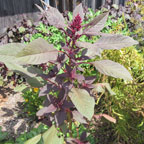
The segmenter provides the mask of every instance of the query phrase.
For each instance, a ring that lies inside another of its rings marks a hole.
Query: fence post
[[[118,5],[119,4],[119,0],[113,0],[113,4],[117,4]]]
[[[92,0],[91,3],[92,9],[95,10],[96,6],[96,0]]]
[[[66,0],[62,0],[62,3],[63,13],[66,9]]]
[[[104,5],[106,1],[107,0],[102,0],[102,5]]]
[[[83,0],[84,2],[83,1],[84,5],[84,6],[88,7],[88,0]]]
[[[77,4],[76,5],[77,1],[78,0],[73,0],[73,9],[75,9],[75,8]]]

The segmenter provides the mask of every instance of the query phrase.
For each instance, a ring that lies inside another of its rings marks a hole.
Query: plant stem
[[[72,136],[72,121],[71,112],[69,111],[67,111],[67,114],[69,126],[69,131],[71,138]]]

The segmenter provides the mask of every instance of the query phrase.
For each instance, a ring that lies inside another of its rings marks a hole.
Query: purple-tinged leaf
[[[84,118],[81,114],[81,113],[75,110],[75,111],[72,112],[73,115],[73,119],[81,123],[86,124],[87,124],[86,120]]]
[[[74,138],[67,138],[67,140],[68,144],[86,144],[82,142],[78,139]]]
[[[85,79],[85,77],[83,75],[79,74],[76,73],[76,69],[73,69],[71,72],[71,78],[73,79],[77,79],[79,83],[82,83]]]
[[[57,100],[58,104],[59,102],[63,103],[65,99],[65,93],[66,93],[64,88],[61,88],[59,91],[58,97]]]
[[[95,81],[95,77],[86,77],[86,78],[85,82],[84,80],[82,84],[83,88],[84,88],[88,91],[90,90],[88,89],[93,89],[94,87],[93,82]]]
[[[62,55],[58,55],[57,62],[61,63],[62,62],[66,59],[66,58],[65,54],[60,54]]]
[[[44,13],[44,9],[38,5],[36,4],[35,4],[38,9],[39,9],[41,13]]]
[[[83,140],[80,140],[76,138],[67,138],[66,142],[68,143],[66,144],[91,144],[88,142],[83,142]]]
[[[71,77],[72,79],[76,79],[77,78],[76,69],[74,68],[71,72]]]
[[[63,16],[58,10],[59,9],[55,8],[49,6],[49,7],[46,12],[46,17],[49,24],[55,26],[55,27],[64,29],[66,27],[65,20]]]
[[[64,79],[67,77],[67,73],[61,73],[63,74],[58,74],[55,79],[55,81],[59,84],[63,84]]]
[[[102,50],[109,49],[120,49],[126,47],[132,46],[133,45],[138,44],[138,42],[127,36],[119,35],[107,35],[103,36],[93,44],[86,42],[77,41],[76,44],[76,46],[81,47],[87,48],[87,52],[86,55],[90,57],[92,57],[96,55],[101,56],[101,54]]]
[[[39,38],[26,45],[26,46],[22,51],[17,54],[18,59],[21,63],[22,64],[36,64],[34,65],[38,64],[47,63],[49,61],[56,60],[57,56],[58,56],[58,52],[54,47],[53,45],[48,43],[48,42],[41,38]]]
[[[73,12],[73,21],[78,14],[79,14],[83,22],[84,17],[84,13],[82,5],[82,3],[78,5],[77,5]]]
[[[80,139],[82,141],[86,141],[87,136],[87,132],[85,131],[81,134]]]
[[[131,75],[126,68],[118,63],[114,62],[110,60],[102,60],[93,62],[92,63],[96,68],[99,72],[105,75],[111,76],[117,78],[122,78],[122,79],[131,81],[132,79]]]
[[[77,74],[76,78],[80,84],[85,80],[85,77],[81,74]]]
[[[86,138],[90,135],[85,131],[81,134],[80,139],[82,141],[86,143],[84,144],[90,144],[89,141],[88,143]]]
[[[101,119],[99,118],[103,117],[111,122],[116,123],[116,119],[106,114],[97,114],[99,115],[95,115],[93,116],[97,119]]]
[[[77,67],[78,70],[82,72],[84,72],[84,69],[80,67]]]
[[[99,48],[103,50],[106,49],[120,49],[126,47],[132,46],[133,45],[138,44],[138,42],[134,40],[130,37],[121,35],[111,35],[107,36],[103,36],[93,44],[92,43],[93,47],[93,48],[97,48],[97,49]]]
[[[90,77],[86,77],[85,83],[88,84],[93,84],[95,80],[95,77],[93,76],[88,76]]]
[[[52,126],[52,121],[55,120],[51,118],[49,113],[48,116],[41,120],[42,123],[50,127]]]
[[[91,97],[87,91],[83,89],[72,88],[70,92],[69,91],[69,95],[73,103],[79,112],[89,120],[91,120],[92,116],[93,116],[94,112],[95,101],[93,97]]]
[[[91,91],[98,93],[104,93],[105,91],[105,87],[111,95],[115,95],[115,94],[112,90],[109,84],[107,83],[98,83],[94,85],[95,88]]]
[[[42,116],[47,113],[55,112],[57,109],[53,104],[51,104],[47,107],[45,107],[39,110],[36,115],[40,117],[41,116]]]
[[[62,85],[65,90],[67,90],[67,92],[71,90],[73,86],[73,84],[72,83],[68,81],[68,82],[63,83]]]
[[[40,89],[39,96],[44,96],[48,94],[52,89],[52,85],[50,84],[48,84],[46,85]]]
[[[83,34],[90,35],[97,35],[97,33],[101,31],[104,27],[108,17],[108,13],[104,13],[100,15],[95,18],[89,23],[83,26],[83,27],[87,28],[83,31]]]
[[[66,111],[61,110],[57,112],[56,111],[55,117],[55,121],[57,126],[59,126],[64,123],[64,119],[65,121],[67,116],[65,112]]]
[[[75,106],[73,104],[70,100],[69,102],[65,100],[62,106],[64,108],[71,108]]]
[[[93,44],[86,42],[77,41],[76,44],[76,46],[80,47],[87,48],[86,50],[87,50],[86,56],[91,57],[91,58],[95,56],[96,56],[96,55],[101,57],[101,54],[102,50],[98,47]]]
[[[0,46],[0,62],[6,63],[4,62],[14,63],[18,62],[18,58],[17,60],[16,56],[19,52],[23,50],[26,45],[27,44],[15,43],[11,43],[7,44]]]
[[[115,119],[112,117],[106,114],[101,115],[106,119],[110,121],[111,122],[116,123],[116,119]]]

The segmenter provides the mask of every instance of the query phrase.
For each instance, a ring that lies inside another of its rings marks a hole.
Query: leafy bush
[[[95,103],[95,97],[94,92],[98,93],[103,92],[105,87],[111,94],[115,94],[111,90],[109,84],[105,83],[97,83],[95,76],[87,76],[83,75],[83,69],[79,66],[82,64],[87,64],[93,67],[103,74],[117,78],[121,78],[127,80],[132,80],[130,73],[121,65],[117,63],[110,60],[99,60],[95,61],[91,59],[97,55],[100,56],[102,51],[106,49],[120,49],[124,47],[128,47],[134,44],[137,44],[137,42],[131,38],[127,36],[107,34],[100,32],[103,28],[108,16],[108,13],[104,13],[98,16],[88,23],[82,26],[81,24],[84,18],[84,14],[83,9],[81,4],[75,8],[73,15],[73,21],[68,23],[68,28],[63,16],[59,13],[57,9],[48,6],[48,10],[44,11],[40,8],[45,15],[49,24],[55,26],[61,30],[65,37],[65,42],[60,45],[62,46],[60,51],[56,50],[53,45],[49,44],[43,39],[39,38],[26,45],[18,43],[7,44],[1,47],[0,51],[2,56],[0,59],[10,69],[22,73],[27,78],[27,82],[34,87],[41,87],[40,91],[39,96],[47,96],[43,108],[37,112],[37,116],[44,119],[50,127],[46,134],[39,135],[30,140],[35,144],[36,143],[43,138],[45,144],[46,138],[53,143],[63,143],[64,135],[57,136],[58,132],[55,127],[61,127],[59,131],[64,133],[64,126],[68,124],[68,131],[72,138],[72,121],[78,121],[87,125],[90,120],[94,117],[97,119],[103,117],[115,123],[116,120],[105,114],[95,115],[94,111]],[[47,74],[31,65],[36,65],[45,63],[48,62],[54,67]],[[98,35],[98,39],[95,43],[83,42],[78,39],[83,35]],[[70,143],[77,142],[75,143],[80,143],[80,141],[87,143],[84,138],[82,139],[70,138],[64,140]],[[11,49],[11,53],[7,51]],[[52,126],[52,122],[56,126]]]
[[[114,139],[118,142],[123,141],[129,143],[142,143],[144,142],[143,137],[143,114],[142,110],[144,90],[143,89],[144,74],[143,71],[144,63],[143,58],[142,51],[138,51],[134,48],[136,47],[131,47],[127,49],[123,49],[119,51],[115,50],[116,51],[108,50],[110,51],[105,50],[102,55],[103,55],[103,58],[107,59],[107,58],[120,63],[124,65],[127,69],[128,68],[134,78],[134,80],[131,84],[127,84],[127,83],[117,79],[118,80],[111,78],[105,78],[104,82],[107,82],[111,84],[113,89],[116,93],[116,95],[112,96],[105,96],[105,101],[101,100],[102,102],[101,106],[105,106],[105,108],[100,108],[107,111],[108,109],[109,114],[118,117],[118,120],[116,125],[112,126],[114,130],[117,137],[117,138]],[[143,37],[140,32],[140,35],[138,39],[138,33],[134,32],[137,30],[135,26],[132,26],[132,24],[135,25],[135,22],[129,21],[126,16],[127,12],[128,11],[126,11],[123,16],[121,9],[122,8],[124,9],[124,7],[120,7],[121,8],[117,10],[113,7],[107,22],[106,26],[103,30],[103,32],[110,33],[117,33],[126,35],[130,35],[139,40],[139,45],[137,45],[137,49],[139,46],[139,50],[142,50],[143,48],[141,40],[143,39]],[[115,10],[115,14],[119,14],[121,11],[121,17],[112,15],[112,14]],[[94,17],[94,12],[91,10],[92,11],[88,17]],[[135,18],[135,17],[132,12],[129,18]],[[142,26],[142,24],[140,20],[138,25]],[[88,41],[94,42],[92,38]],[[106,10],[104,9],[103,8],[101,12]],[[134,2],[130,4],[134,5]],[[107,104],[106,101],[110,101]],[[99,13],[99,11],[98,12],[95,13]],[[139,2],[138,5],[140,4]],[[143,9],[138,9],[141,10]],[[143,27],[142,30],[143,32]]]

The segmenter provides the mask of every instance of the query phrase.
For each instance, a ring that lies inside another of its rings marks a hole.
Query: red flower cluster
[[[70,27],[71,29],[73,34],[75,34],[75,32],[80,30],[82,21],[80,15],[78,14],[73,21]]]

